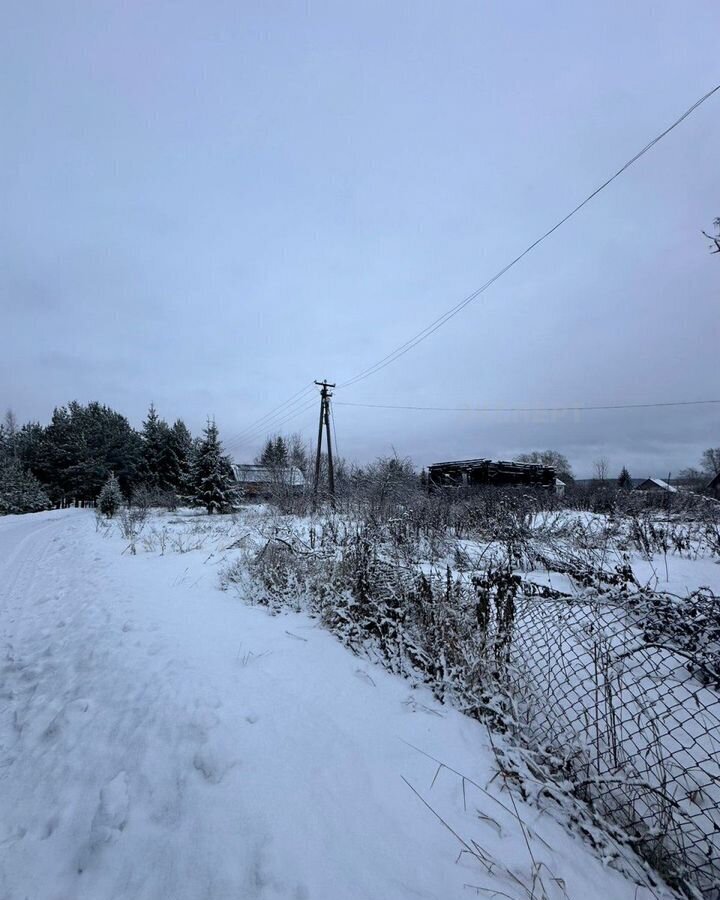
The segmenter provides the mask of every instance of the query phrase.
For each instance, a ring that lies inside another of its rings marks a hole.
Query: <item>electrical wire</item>
[[[271,430],[275,430],[294,414],[303,411],[308,407],[308,397],[310,393],[315,393],[307,386],[269,413],[257,420],[254,424],[231,436],[225,442],[227,448],[244,445],[255,440],[259,435],[266,434]]]
[[[335,423],[335,419],[334,404],[330,404],[330,415],[332,424],[333,436],[335,447],[335,455],[336,459],[340,459],[336,429]]]
[[[548,238],[694,112],[700,106],[720,89],[719,83],[692,104],[688,109],[564,216],[476,290],[456,304],[407,341],[375,363],[338,385],[338,389],[348,387],[375,374],[400,358],[434,333],[476,299],[526,256]],[[226,444],[229,448],[249,444],[270,427],[276,428],[299,415],[315,405],[315,401],[303,406],[298,406],[313,386],[311,382],[284,402],[234,436]],[[516,408],[471,408],[396,406],[385,404],[364,404],[339,401],[341,405],[373,408],[408,409],[428,411],[507,412],[541,412],[652,408],[667,406],[683,406],[716,403],[720,401],[690,401],[674,403],[634,404],[576,407]],[[335,428],[334,413],[331,412],[334,432]]]
[[[375,374],[401,357],[429,337],[483,293],[526,256],[576,214],[595,197],[628,169],[720,89],[719,83],[696,101],[677,119],[649,142],[619,169],[586,197],[568,213],[527,247],[479,288],[452,307],[407,341],[375,363],[339,385],[338,388],[346,388]]]
[[[310,382],[286,400],[252,423],[233,436],[233,440],[239,439],[243,438],[246,434],[252,433],[257,430],[258,425],[265,428],[269,421],[277,417],[284,408],[289,406],[293,406],[301,402],[301,398],[313,388],[313,382]]]
[[[463,407],[400,405],[336,401],[336,405],[355,407],[382,409],[424,411],[461,412],[488,413],[499,412],[554,412],[577,411],[619,410],[670,407],[680,407],[716,404],[720,404],[720,400],[699,400],[695,401],[682,401],[628,404],[615,404],[553,407]]]
[[[266,433],[266,429],[262,428],[256,432],[243,438],[229,441],[225,444],[227,450],[236,450],[242,447],[251,445]],[[273,424],[273,428],[276,429],[288,422],[293,420],[303,413],[312,408],[316,408],[316,401],[314,397],[310,402],[299,408],[294,410],[283,418]]]

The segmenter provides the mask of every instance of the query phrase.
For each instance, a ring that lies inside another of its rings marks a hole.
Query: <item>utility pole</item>
[[[314,493],[314,499],[316,504],[319,489],[321,462],[321,453],[323,426],[325,426],[328,458],[328,482],[331,501],[334,505],[335,492],[334,473],[330,424],[330,398],[332,394],[330,389],[336,386],[324,380],[315,382],[321,389],[320,394],[321,400],[317,447],[315,470]]]

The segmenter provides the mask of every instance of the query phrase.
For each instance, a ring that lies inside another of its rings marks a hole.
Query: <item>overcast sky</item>
[[[107,402],[139,425],[151,399],[167,420],[182,416],[195,431],[211,413],[238,461],[252,459],[260,442],[237,439],[254,422],[318,377],[341,382],[375,362],[486,280],[720,80],[720,3],[708,2],[542,2],[248,3],[239,1],[5,2],[0,5],[0,222],[1,402],[23,420],[48,421],[54,407],[74,399]],[[550,447],[566,452],[578,475],[588,474],[599,455],[639,476],[665,474],[696,462],[703,447],[720,445],[720,406],[567,414],[476,414],[362,409],[340,402],[438,406],[542,407],[720,399],[720,262],[701,235],[720,214],[720,98],[717,94],[579,214],[435,335],[382,372],[335,394],[339,453],[361,461],[395,450],[419,463],[476,455],[507,459],[521,451]],[[280,426],[315,437],[316,404]]]

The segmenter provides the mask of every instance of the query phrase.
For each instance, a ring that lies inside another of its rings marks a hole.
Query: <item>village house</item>
[[[257,464],[233,464],[232,468],[235,480],[243,496],[247,498],[261,498],[268,499],[280,489],[290,493],[299,494],[303,492],[305,487],[305,477],[298,467],[283,467],[265,466]]]
[[[634,490],[638,491],[654,493],[667,493],[672,494],[677,493],[677,488],[658,478],[647,478],[635,486]]]

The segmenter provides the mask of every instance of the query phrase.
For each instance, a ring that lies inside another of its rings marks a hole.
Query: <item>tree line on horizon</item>
[[[229,457],[223,450],[217,425],[210,419],[200,436],[193,436],[182,418],[169,425],[151,404],[140,429],[134,429],[126,417],[98,401],[84,404],[74,401],[55,409],[48,425],[30,421],[20,426],[11,411],[0,425],[0,514],[26,512],[70,505],[95,505],[106,484],[113,498],[111,505],[128,501],[174,508],[177,504],[202,506],[210,513],[229,509],[237,500],[237,488]],[[425,470],[418,476],[411,460],[392,457],[364,466],[350,465],[342,458],[335,460],[336,481],[346,492],[377,479],[427,487]],[[314,466],[312,454],[299,434],[269,436],[254,462],[280,473],[291,467],[297,467],[310,482]],[[720,470],[720,448],[710,448],[703,453],[699,468],[691,468],[679,473],[678,479],[699,490]],[[571,487],[575,481],[568,458],[556,450],[518,454],[515,461],[552,466],[559,478]],[[606,460],[595,461],[596,484],[630,490],[634,482],[624,465],[617,478],[609,478]],[[321,457],[321,478],[328,461]]]
[[[98,402],[83,404],[73,401],[55,409],[48,426],[33,421],[19,426],[13,414],[9,411],[0,427],[0,513],[25,512],[71,505],[93,505],[107,484],[122,500],[141,499],[149,505],[175,505],[179,502],[203,506],[210,512],[219,511],[229,507],[233,500],[234,481],[229,458],[223,451],[216,424],[210,419],[201,435],[194,438],[182,418],[170,425],[161,418],[152,403],[140,430],[134,430],[125,416]]]

